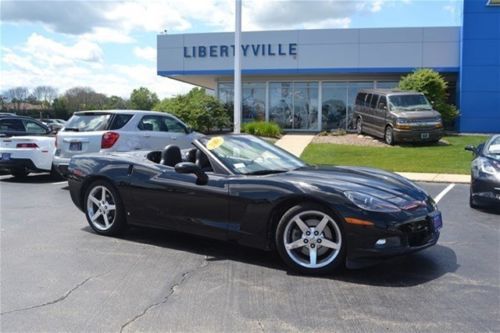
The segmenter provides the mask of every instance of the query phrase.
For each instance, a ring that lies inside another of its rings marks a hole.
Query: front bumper
[[[442,138],[443,134],[443,129],[429,128],[421,128],[408,130],[404,130],[395,128],[393,133],[395,142],[433,142],[438,141]]]
[[[500,205],[500,181],[496,179],[484,177],[485,178],[478,178],[472,179],[471,188],[471,193],[474,200],[477,204],[487,206],[496,205]]]
[[[69,173],[68,171],[68,167],[70,162],[70,158],[63,158],[56,155],[53,160],[53,165],[55,169],[59,174],[65,178],[67,178]]]
[[[440,235],[440,230],[435,228],[432,221],[432,215],[440,214],[437,210],[429,214],[413,218],[403,222],[392,223],[390,227],[385,228],[375,227],[350,227],[348,230],[348,237],[349,241],[347,251],[348,267],[361,267],[381,260],[387,258],[417,252],[436,244]]]

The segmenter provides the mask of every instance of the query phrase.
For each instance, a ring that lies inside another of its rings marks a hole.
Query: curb
[[[422,173],[400,172],[395,172],[398,174],[412,181],[426,182],[443,183],[470,184],[470,175],[452,174],[444,174]]]

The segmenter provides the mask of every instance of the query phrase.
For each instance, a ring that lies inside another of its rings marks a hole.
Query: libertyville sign
[[[297,43],[292,43],[284,44],[280,43],[278,44],[241,44],[241,53],[243,57],[252,56],[297,56]],[[235,50],[235,45],[210,45],[208,46],[192,46],[183,48],[183,54],[184,58],[203,58],[210,57],[208,58],[227,57],[234,56]]]

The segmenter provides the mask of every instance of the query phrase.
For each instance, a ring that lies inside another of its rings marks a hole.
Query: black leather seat
[[[160,162],[161,164],[173,167],[182,161],[181,151],[179,147],[174,145],[169,145],[163,150],[162,154],[162,158]]]
[[[187,162],[190,162],[195,163],[196,161],[196,154],[197,150],[196,148],[192,148],[187,151],[184,156],[184,160]]]
[[[195,163],[204,171],[212,171],[212,168],[209,161],[207,157],[202,151],[198,150],[196,152],[196,161]]]

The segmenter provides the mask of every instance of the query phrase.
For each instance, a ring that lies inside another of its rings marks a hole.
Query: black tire
[[[19,178],[25,178],[31,172],[25,168],[21,168],[19,169],[14,169],[10,170],[10,172],[14,177]]]
[[[50,174],[51,179],[55,180],[59,180],[61,181],[66,180],[56,169],[53,164],[51,169]]]
[[[113,236],[122,233],[126,228],[126,221],[123,203],[116,189],[110,182],[103,180],[97,180],[89,185],[85,193],[83,205],[83,209],[88,222],[91,228],[97,233],[102,235]],[[92,202],[92,210],[90,210],[89,196],[92,195],[96,199],[97,199],[94,195],[100,196],[96,193],[100,190],[102,195],[102,188],[106,189],[104,201],[102,197],[97,200],[101,202],[105,201],[105,204],[101,204],[100,208],[96,203]],[[93,221],[91,216],[92,216],[98,212],[100,210],[100,215]],[[105,210],[104,207],[110,207],[114,204],[115,208],[114,210]],[[106,215],[109,226],[106,226],[106,223],[104,215]]]
[[[469,206],[474,209],[478,209],[480,206],[478,205],[474,199],[472,193],[472,189],[469,194]]]
[[[385,129],[384,136],[384,140],[386,144],[391,145],[391,146],[395,144],[394,136],[393,133],[393,129],[391,126],[387,126]]]
[[[303,203],[295,206],[286,211],[282,216],[277,226],[275,236],[275,243],[277,251],[284,262],[293,270],[305,274],[322,275],[331,273],[345,265],[345,258],[346,238],[344,235],[342,222],[330,211],[319,205],[311,203]],[[317,235],[313,234],[315,227],[320,225],[321,216],[330,218],[329,219],[321,234]],[[306,219],[304,222],[308,228],[310,235],[308,235],[304,232],[295,221],[297,217]],[[316,267],[306,267],[312,265],[311,251],[314,244],[317,261]],[[296,248],[286,250],[285,242],[298,244]],[[339,247],[334,249],[324,245],[328,242]],[[321,242],[317,240],[321,237]],[[307,244],[304,239],[307,238]],[[302,245],[304,243],[308,245]]]
[[[363,133],[362,126],[362,119],[359,117],[358,116],[356,123],[356,130],[357,134],[361,134]]]

